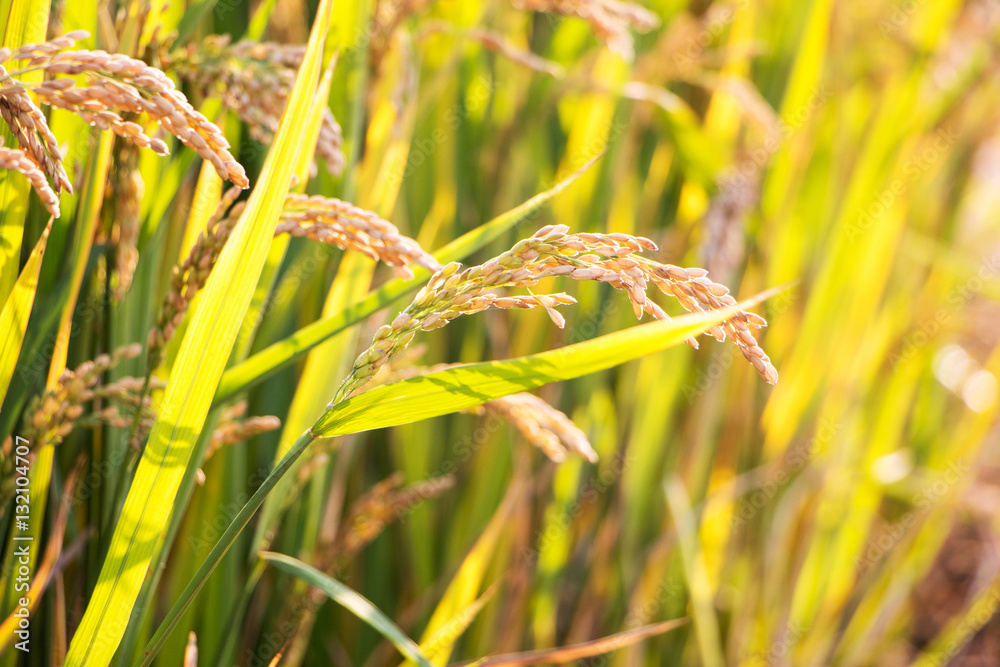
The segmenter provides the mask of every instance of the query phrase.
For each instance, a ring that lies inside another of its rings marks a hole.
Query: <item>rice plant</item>
[[[1000,7],[995,0],[693,2],[593,0],[186,0],[175,2],[11,1],[0,5],[0,302],[0,665],[415,665],[979,665],[1000,661],[998,483],[997,195]]]

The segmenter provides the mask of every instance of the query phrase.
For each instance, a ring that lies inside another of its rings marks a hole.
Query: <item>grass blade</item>
[[[370,626],[391,642],[402,654],[422,667],[433,667],[421,651],[418,645],[411,639],[382,612],[368,600],[352,589],[326,575],[322,572],[294,558],[274,552],[262,552],[259,556],[277,567],[308,583],[324,593]]]
[[[29,600],[28,609],[34,615],[46,589],[51,582],[58,566],[57,564],[63,551],[63,543],[68,515],[77,478],[77,470],[73,470],[66,482],[61,501],[55,515],[52,532],[40,565],[26,592],[22,590],[16,593],[18,598]],[[21,619],[12,612],[0,625],[0,652],[7,656],[16,655],[7,652],[15,637],[15,631],[19,628]],[[15,662],[14,658],[9,658],[11,662]]]
[[[257,282],[284,198],[287,192],[305,127],[311,100],[318,82],[323,46],[333,1],[325,0],[320,6],[307,50],[275,140],[241,222],[227,244],[207,284],[200,303],[182,343],[159,414],[124,507],[94,593],[67,656],[66,665],[108,665],[118,647],[157,542],[169,519],[173,500],[210,407],[211,400]]]
[[[0,299],[5,302],[14,284],[22,242],[29,200],[30,184],[21,174],[4,168],[0,173],[0,208],[3,212],[0,222]],[[1,46],[14,49],[26,43],[44,41],[49,17],[49,3],[26,0],[4,0],[0,5],[0,16],[5,17]],[[0,137],[5,147],[17,147],[17,142],[8,124],[0,122]],[[27,74],[25,81],[38,82],[42,80],[42,71]]]
[[[500,396],[561,379],[568,379],[603,369],[684,341],[690,336],[733,314],[737,308],[746,308],[773,294],[775,290],[771,290],[727,310],[720,310],[709,314],[684,316],[668,322],[656,322],[556,350],[509,361],[464,366],[377,388],[346,401],[327,413],[326,426],[338,433],[351,433],[350,427],[379,428],[456,411],[479,404]],[[317,437],[331,437],[321,429],[321,421],[298,439],[233,519],[147,645],[142,665],[148,665],[197,594],[270,492]],[[422,384],[409,401],[411,411],[406,419],[399,421],[392,410],[386,411],[383,405],[378,407],[383,423],[372,423],[362,412],[374,403],[370,397],[404,392],[413,384]],[[489,391],[473,395],[463,388],[453,395],[439,389],[442,377],[453,384],[456,372],[462,380],[490,381]],[[496,378],[490,378],[489,369],[500,369]],[[535,362],[546,372],[532,371]]]
[[[665,482],[665,487],[669,508],[673,517],[691,598],[696,635],[702,664],[720,667],[726,663],[723,657],[717,617],[712,603],[714,597],[697,534],[697,523],[691,508],[687,492],[678,475],[674,474]]]
[[[508,488],[503,499],[486,526],[462,561],[441,599],[438,603],[424,631],[421,645],[427,646],[434,664],[440,667],[446,665],[456,643],[472,620],[468,613],[476,600],[489,564],[497,550],[503,532],[510,524],[510,520],[516,506],[526,495],[525,484],[515,481]],[[408,661],[400,667],[411,667],[413,663]],[[463,614],[468,619],[462,623]]]
[[[196,596],[264,500],[277,483],[292,467],[305,450],[315,439],[310,433],[304,433],[293,445],[231,522],[201,566],[168,613],[145,648],[143,654],[142,667],[150,664]]]
[[[34,301],[42,259],[51,229],[51,219],[38,241],[7,299],[0,317],[0,404],[2,404],[11,381],[27,328],[28,321]]]
[[[463,410],[503,396],[606,369],[677,344],[732,315],[736,311],[720,310],[712,313],[686,315],[669,321],[657,321],[554,350],[508,360],[464,365],[374,388],[330,407],[311,429],[317,436],[330,437],[408,423]]]
[[[481,595],[456,613],[421,643],[421,647],[430,660],[435,660],[441,655],[449,655],[452,647],[458,637],[464,633],[478,616],[483,607],[492,599],[499,587],[499,582],[492,585]]]
[[[993,616],[1000,605],[1000,577],[995,577],[991,584],[975,596],[968,608],[953,618],[935,640],[919,654],[912,664],[916,667],[930,667],[949,663],[952,658],[958,654],[973,637]]]

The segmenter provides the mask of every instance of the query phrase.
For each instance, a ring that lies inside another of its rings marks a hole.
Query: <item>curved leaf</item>
[[[31,188],[27,179],[15,170],[0,169],[0,210],[3,214],[0,218],[0,301],[6,301],[14,285],[22,243]],[[27,0],[7,0],[0,3],[0,16],[3,20],[1,46],[15,49],[24,44],[44,41],[49,17],[50,3]],[[0,141],[7,147],[18,147],[15,135],[8,123],[0,123]],[[43,79],[41,70],[24,74],[24,80],[36,83]]]
[[[260,552],[261,558],[318,589],[366,623],[387,639],[406,657],[423,667],[433,667],[413,640],[406,636],[398,626],[368,600],[352,589],[305,563],[289,556],[272,552]]]
[[[558,349],[508,360],[463,365],[371,389],[330,407],[311,429],[316,436],[329,437],[408,423],[463,410],[517,392],[599,371],[677,344],[732,316],[737,311],[729,309],[710,313],[686,315],[669,321],[660,321],[638,326]]]
[[[568,646],[486,657],[479,660],[459,664],[454,667],[521,667],[538,664],[562,664],[582,660],[622,649],[644,640],[673,630],[687,624],[689,619],[679,618],[635,628],[603,638]]]

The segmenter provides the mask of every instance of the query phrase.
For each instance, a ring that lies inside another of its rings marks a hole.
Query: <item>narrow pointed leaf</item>
[[[539,664],[564,664],[612,652],[632,645],[645,639],[665,633],[688,624],[688,619],[682,618],[639,627],[606,637],[569,646],[486,657],[476,661],[461,663],[458,667],[518,667]]]
[[[500,363],[512,363],[491,388],[492,392],[482,393],[472,402],[464,391],[447,402],[448,409],[428,408],[426,404],[440,399],[443,394],[437,392],[429,400],[426,394],[414,394],[416,401],[424,404],[425,418],[456,411],[511,393],[559,379],[567,379],[605,368],[676,344],[732,315],[737,308],[746,308],[774,294],[778,290],[770,290],[733,308],[702,315],[688,315],[671,321],[648,324],[550,352]],[[150,663],[197,594],[277,483],[292,467],[318,435],[319,422],[296,441],[234,518],[150,640],[144,652],[143,666]],[[348,423],[363,427],[365,420],[357,412],[356,400],[380,390],[394,392],[405,382],[381,387],[339,404],[338,409],[328,411],[336,421],[331,421],[331,428],[350,433]],[[488,375],[483,368],[492,364],[477,364],[450,369],[426,376],[433,385],[435,376],[444,375],[446,382],[453,372],[471,370],[480,378]],[[530,374],[530,361],[540,357],[548,375]],[[510,378],[511,368],[528,370],[530,379]],[[366,428],[377,428],[405,422],[389,418],[380,424],[370,425]],[[575,361],[586,365],[574,368]]]
[[[420,646],[429,659],[434,660],[443,655],[446,661],[453,645],[464,633],[478,616],[482,609],[493,597],[499,588],[498,582],[489,587],[486,591],[471,603],[462,608],[422,642]]]
[[[300,437],[249,499],[229,525],[164,619],[144,649],[141,667],[149,665],[162,647],[170,633],[175,627],[196,596],[248,523],[250,519],[279,481],[292,467],[296,461],[314,440],[313,436],[307,432]]]
[[[430,657],[435,666],[442,667],[447,664],[456,643],[466,628],[461,625],[455,625],[455,619],[465,613],[477,598],[489,565],[496,553],[498,544],[504,531],[510,524],[510,519],[517,503],[527,496],[524,483],[516,481],[508,486],[503,499],[486,526],[462,561],[431,616],[420,643],[433,649],[433,653]],[[400,667],[413,667],[413,661],[403,663]],[[450,634],[445,631],[451,626],[452,630]]]
[[[272,563],[277,567],[302,580],[321,591],[367,624],[392,643],[402,654],[422,667],[433,667],[415,642],[404,634],[399,627],[372,603],[357,592],[305,563],[289,556],[272,552],[261,552],[260,557]]]
[[[6,301],[15,282],[31,188],[27,179],[15,170],[0,169],[0,211],[4,211],[0,219],[0,301]],[[1,0],[0,5],[0,18],[3,22],[0,46],[14,49],[24,44],[44,41],[49,17],[50,3],[31,0]],[[6,147],[18,147],[15,135],[8,123],[0,123],[0,139]],[[22,75],[21,79],[35,83],[42,81],[42,71],[34,71]]]
[[[43,256],[51,228],[51,220],[44,230],[7,299],[0,317],[0,406],[2,404],[10,383],[26,332],[28,320],[34,300]]]
[[[157,418],[127,498],[92,597],[66,657],[66,665],[109,665],[126,627],[155,548],[166,527],[177,491],[195,444],[202,429],[216,389],[258,279],[290,181],[307,124],[311,100],[318,84],[323,46],[332,9],[332,0],[324,0],[320,6],[306,53],[272,147],[243,216],[210,277],[179,350]]]
[[[463,365],[371,389],[330,407],[311,429],[316,436],[329,437],[408,423],[456,412],[517,392],[603,370],[636,358],[648,355],[679,343],[732,315],[733,310],[721,310],[711,313],[687,315],[668,321],[649,323],[562,348],[508,360]]]

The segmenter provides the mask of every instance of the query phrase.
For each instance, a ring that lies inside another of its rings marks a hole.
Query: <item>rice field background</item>
[[[20,665],[532,665],[1000,665],[1000,222],[1000,3],[996,0],[736,0],[729,2],[669,0],[306,0],[0,1],[0,130],[0,667]]]

